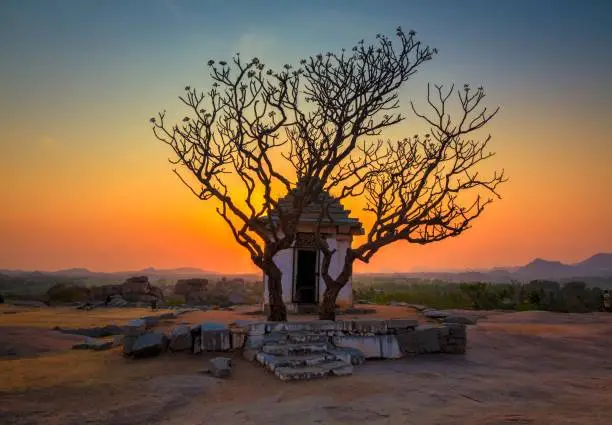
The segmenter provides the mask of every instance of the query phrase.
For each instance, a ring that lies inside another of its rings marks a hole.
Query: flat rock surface
[[[6,329],[42,320],[29,330],[24,328],[10,340],[17,350],[23,344],[38,345],[38,337],[70,339],[63,351],[52,350],[37,357],[0,358],[0,423],[23,425],[104,425],[159,424],[172,425],[237,424],[294,425],[364,423],[378,425],[398,424],[443,425],[565,425],[574,424],[609,425],[612,400],[612,338],[612,314],[599,313],[583,314],[480,312],[488,316],[468,329],[468,353],[464,356],[436,354],[398,360],[370,361],[355,367],[352,376],[292,383],[284,383],[263,368],[245,360],[237,353],[228,354],[235,366],[230,380],[221,380],[199,373],[213,355],[194,356],[184,353],[174,353],[139,361],[123,358],[119,347],[101,352],[70,350],[75,337],[41,329],[55,324],[82,327],[120,322],[114,317],[91,319],[103,309],[87,312],[70,310],[81,315],[81,322],[73,316],[62,317],[63,309],[49,308],[31,312],[0,316],[0,340],[5,340]],[[201,312],[185,314],[188,323],[192,314],[199,322],[220,320],[220,313],[237,320],[241,313],[219,311],[206,318]],[[376,306],[383,317],[401,317],[396,307]],[[122,313],[134,317],[146,315],[126,308]],[[408,311],[406,318],[415,317]]]

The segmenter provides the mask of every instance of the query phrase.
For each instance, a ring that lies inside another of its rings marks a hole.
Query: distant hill
[[[567,264],[557,261],[538,258],[521,267],[497,267],[487,270],[444,272],[395,273],[389,274],[380,273],[372,274],[365,273],[355,275],[375,278],[396,279],[403,279],[407,278],[456,282],[493,282],[528,281],[538,279],[544,279],[563,281],[574,280],[612,280],[612,253],[599,253],[575,264]],[[121,280],[131,276],[146,275],[152,280],[159,279],[177,279],[193,277],[202,277],[212,279],[222,278],[223,274],[194,267],[183,267],[168,269],[158,269],[150,267],[140,270],[112,272],[108,273],[91,271],[85,268],[75,268],[53,271],[0,270],[0,274],[7,276],[49,277],[55,276],[78,279]],[[261,280],[261,274],[257,273],[249,274],[235,274],[231,277],[239,277],[249,280]]]
[[[573,280],[598,281],[602,279],[612,280],[612,253],[598,253],[576,264],[567,264],[557,261],[538,258],[521,267],[497,267],[487,270],[456,272],[432,272],[396,273],[392,275],[399,278],[408,278],[457,282],[509,282],[513,280],[522,282],[539,279],[565,281]],[[382,274],[365,274],[359,276],[382,277]]]

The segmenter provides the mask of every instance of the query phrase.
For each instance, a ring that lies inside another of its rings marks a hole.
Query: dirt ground
[[[207,356],[167,353],[157,358],[136,360],[122,358],[119,348],[101,352],[69,350],[72,343],[82,338],[59,334],[51,330],[54,326],[79,327],[120,323],[151,313],[141,309],[99,309],[88,312],[65,308],[28,309],[0,306],[0,351],[6,355],[0,358],[0,424],[166,424],[170,425],[221,424],[393,424],[440,425],[463,424],[485,425],[568,424],[609,425],[612,421],[612,313],[564,314],[541,312],[502,313],[484,312],[486,316],[468,330],[468,353],[464,356],[434,354],[400,360],[370,361],[356,368],[352,376],[314,381],[283,383],[256,365],[248,363],[236,354],[232,378],[219,380],[199,372],[206,366]],[[250,318],[241,311],[210,311],[191,313],[180,317],[177,322],[227,321]],[[366,317],[419,317],[415,311],[405,307],[377,307],[377,314]]]

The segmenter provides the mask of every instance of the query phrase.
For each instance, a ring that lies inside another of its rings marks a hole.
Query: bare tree
[[[439,166],[452,159],[448,156],[454,147],[464,157],[448,180],[470,169],[470,148],[460,138],[477,129],[473,122],[452,131],[442,104],[437,131],[422,140],[414,138],[392,143],[374,139],[385,129],[401,122],[404,117],[390,113],[399,107],[398,90],[437,50],[421,44],[413,30],[406,34],[397,28],[398,47],[394,47],[388,37],[378,34],[375,45],[365,45],[362,39],[350,52],[318,54],[302,60],[296,70],[286,64],[280,72],[268,69],[256,58],[244,63],[237,54],[231,63],[209,61],[213,86],[206,94],[186,86],[186,95],[179,97],[189,111],[179,124],[167,124],[165,111],[151,119],[155,136],[171,147],[184,173],[173,170],[196,196],[204,200],[215,199],[219,205],[217,211],[228,225],[236,241],[248,251],[253,261],[268,277],[270,320],[286,320],[286,312],[282,300],[281,273],[273,260],[275,254],[293,245],[300,215],[306,206],[317,201],[323,189],[339,199],[364,195],[368,203],[366,211],[376,214],[377,221],[363,246],[349,251],[342,273],[334,278],[328,274],[332,252],[319,234],[319,245],[324,254],[324,277],[327,287],[321,313],[322,318],[333,316],[333,304],[340,289],[349,280],[354,260],[368,261],[382,246],[400,239],[427,243],[452,235],[450,228],[458,221],[451,211],[455,211],[458,191],[477,186],[477,176],[467,186],[433,185],[430,179],[443,178]],[[282,208],[277,195],[292,193],[291,208]],[[431,228],[448,228],[433,238]],[[466,114],[474,111],[470,102],[465,108]],[[437,151],[432,144],[434,139],[440,142]],[[455,230],[455,235],[466,228],[467,224]],[[466,217],[470,217],[470,209],[464,211]],[[475,207],[479,214],[484,205]]]

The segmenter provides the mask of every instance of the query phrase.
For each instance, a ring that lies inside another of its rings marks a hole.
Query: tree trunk
[[[267,282],[268,284],[269,305],[268,320],[276,322],[287,321],[287,312],[282,297],[282,287],[281,280],[282,274],[276,265],[272,265],[266,273],[268,278]]]
[[[337,297],[343,285],[341,285],[336,282],[332,284],[328,284],[323,295],[323,299],[320,305],[319,310],[319,320],[335,320],[336,315],[335,312],[335,308]]]

